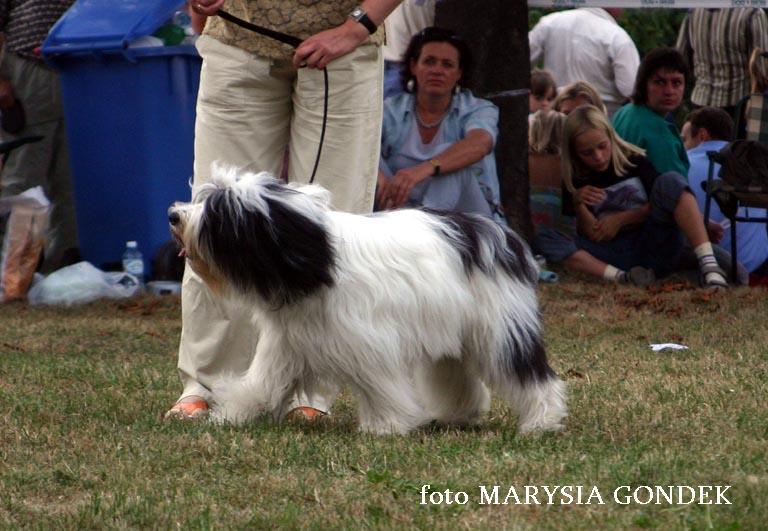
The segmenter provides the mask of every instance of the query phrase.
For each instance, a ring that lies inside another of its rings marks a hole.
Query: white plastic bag
[[[135,276],[122,272],[104,272],[87,262],[79,263],[59,269],[33,285],[27,295],[30,304],[70,305],[89,302],[101,298],[128,298],[140,292],[140,283]]]

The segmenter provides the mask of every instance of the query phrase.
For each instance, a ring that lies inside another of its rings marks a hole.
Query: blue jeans
[[[676,172],[668,172],[657,177],[650,194],[651,211],[643,226],[621,232],[611,240],[606,242],[596,242],[578,234],[573,238],[554,230],[543,230],[535,237],[535,246],[548,261],[558,263],[565,260],[578,250],[583,250],[602,261],[624,270],[637,266],[653,269],[657,276],[662,277],[674,271],[683,248],[684,239],[675,222],[673,214],[683,192],[691,192],[685,179]]]

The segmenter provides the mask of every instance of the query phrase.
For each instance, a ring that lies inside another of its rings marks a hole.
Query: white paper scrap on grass
[[[768,7],[768,0],[528,0],[528,7],[547,8],[601,7],[624,8],[672,8],[676,9],[699,8],[737,8],[754,7],[763,8]]]
[[[661,351],[666,349],[677,350],[689,349],[689,347],[683,345],[672,343],[661,343],[659,344],[649,344],[650,348],[655,352]]]

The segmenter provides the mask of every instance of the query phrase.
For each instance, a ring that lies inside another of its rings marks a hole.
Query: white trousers
[[[195,137],[194,188],[209,181],[212,161],[219,161],[252,171],[268,171],[279,176],[283,165],[285,150],[289,147],[287,178],[292,182],[308,182],[315,162],[321,132],[324,93],[323,72],[312,69],[293,70],[290,65],[263,59],[203,35],[196,44],[203,61],[198,99]],[[365,44],[353,52],[332,62],[327,68],[329,79],[329,105],[326,131],[315,182],[330,190],[334,209],[366,214],[372,209],[379,158],[382,116],[383,64],[379,47]],[[197,395],[210,400],[210,389],[220,375],[244,372],[250,364],[259,335],[250,311],[214,297],[200,279],[187,266],[182,287],[182,327],[178,365],[183,385],[182,396]],[[297,402],[327,411],[332,401],[333,390],[298,397]]]

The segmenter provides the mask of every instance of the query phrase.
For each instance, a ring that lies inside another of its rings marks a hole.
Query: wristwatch
[[[377,27],[362,8],[363,7],[357,6],[348,16],[348,17],[363,25],[367,30],[371,34],[376,33]]]
[[[434,158],[429,160],[429,162],[433,167],[433,171],[432,176],[437,176],[440,174],[441,168],[440,162],[438,159]]]

